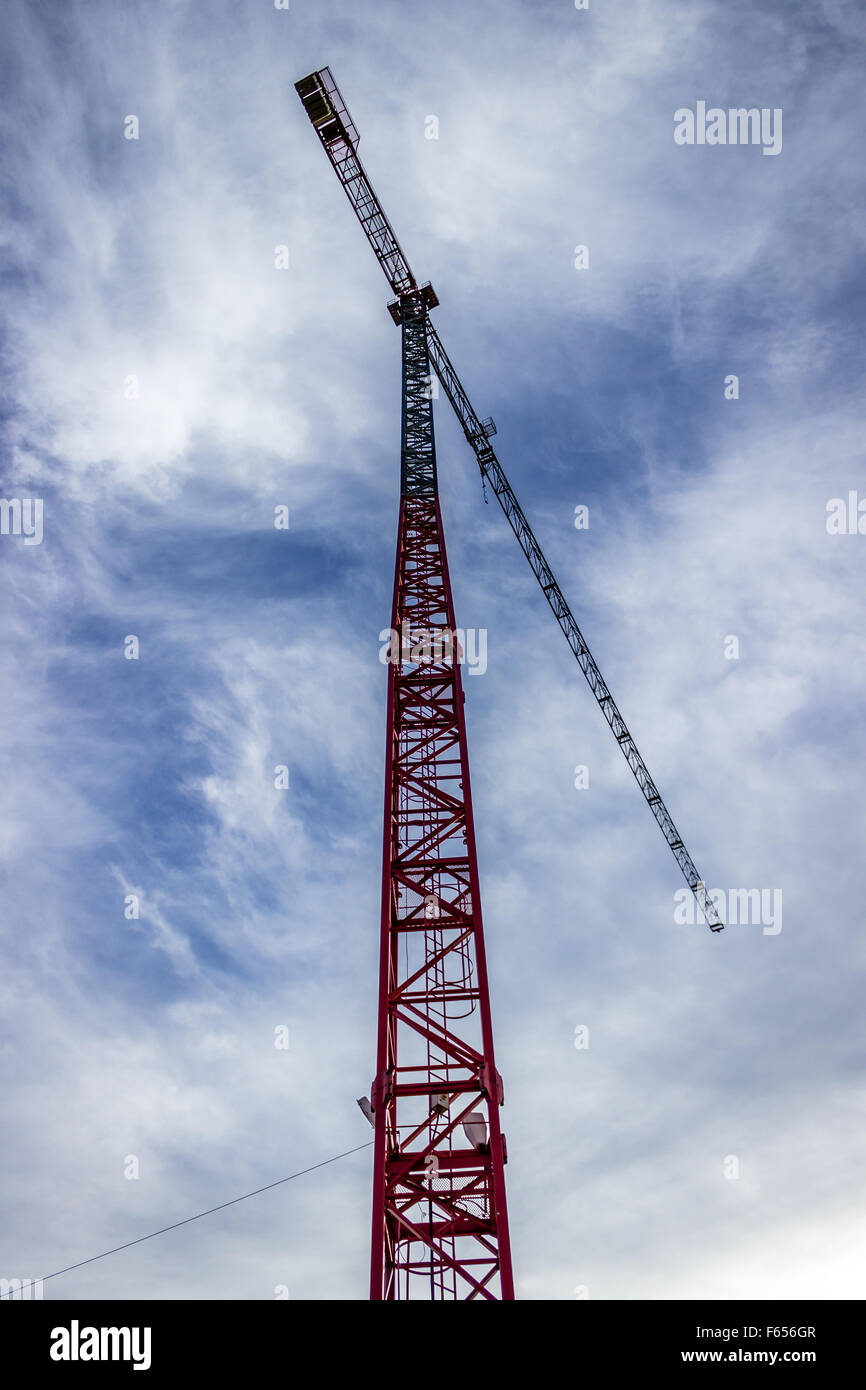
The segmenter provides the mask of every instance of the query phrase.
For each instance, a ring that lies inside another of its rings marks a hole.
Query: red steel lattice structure
[[[375,1123],[371,1298],[404,1299],[422,1291],[434,1299],[514,1298],[504,1178],[505,1144],[498,1122],[504,1091],[495,1064],[478,877],[458,639],[436,485],[431,403],[422,383],[429,382],[424,302],[420,291],[402,299],[404,360],[403,465],[389,664],[377,1074],[371,1098]]]
[[[378,1059],[371,1100],[375,1139],[371,1298],[392,1300],[427,1291],[432,1298],[514,1298],[503,1173],[506,1154],[498,1117],[503,1087],[495,1066],[481,916],[459,659],[437,489],[431,399],[431,364],[478,461],[482,479],[490,484],[563,634],[712,933],[724,930],[720,917],[489,441],[496,426],[477,415],[428,315],[439,302],[429,283],[419,286],[357,154],[360,137],[328,67],[296,82],[298,96],[396,297],[387,307],[403,335],[402,483],[389,671]]]

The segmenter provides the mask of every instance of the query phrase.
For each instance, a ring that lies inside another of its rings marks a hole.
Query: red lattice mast
[[[504,1177],[505,1147],[499,1124],[502,1084],[495,1065],[480,900],[458,640],[437,491],[427,349],[425,291],[414,290],[399,300],[403,332],[403,427],[402,478],[388,680],[386,769],[377,1076],[371,1094],[375,1124],[371,1298],[427,1297],[436,1299],[513,1298]]]

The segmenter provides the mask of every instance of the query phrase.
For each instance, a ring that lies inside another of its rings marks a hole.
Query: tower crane
[[[429,281],[419,285],[358,156],[359,134],[327,66],[295,83],[301,102],[395,296],[387,307],[402,333],[402,413],[401,492],[389,659],[377,1072],[366,1109],[375,1128],[371,1298],[514,1298],[504,1177],[507,1154],[498,1114],[503,1101],[503,1081],[496,1070],[482,921],[459,652],[438,493],[430,384],[432,366],[473,450],[483,479],[495,494],[563,634],[712,933],[724,929],[718,913],[490,443],[496,425],[475,411],[429,316],[439,301]]]

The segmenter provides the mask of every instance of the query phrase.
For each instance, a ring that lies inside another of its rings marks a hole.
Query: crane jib
[[[395,323],[402,323],[401,300],[420,293],[425,308],[428,357],[475,454],[483,479],[490,484],[552,611],[654,816],[711,932],[720,932],[724,927],[713,902],[611,694],[488,439],[496,432],[492,419],[481,419],[475,412],[428,315],[439,302],[429,282],[420,287],[357,154],[360,137],[328,67],[308,75],[295,84],[298,95],[397,299],[388,306]]]

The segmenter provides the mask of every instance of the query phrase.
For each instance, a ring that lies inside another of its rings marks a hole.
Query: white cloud
[[[288,82],[326,56],[358,117],[364,158],[416,268],[440,290],[439,329],[477,405],[498,415],[500,455],[685,839],[711,886],[782,886],[785,928],[777,938],[733,926],[719,938],[672,922],[677,870],[493,501],[486,510],[459,433],[439,409],[440,472],[459,622],[489,629],[489,671],[467,683],[471,755],[520,1292],[526,1297],[708,1297],[857,1296],[853,1233],[860,1228],[858,872],[864,831],[857,752],[863,678],[861,537],[828,537],[824,503],[859,482],[863,423],[852,389],[858,348],[844,311],[861,171],[850,147],[857,47],[843,61],[820,15],[811,17],[805,71],[780,62],[797,33],[761,9],[741,35],[717,7],[635,5],[557,15],[497,4],[494,24],[456,4],[393,25],[394,6],[379,7],[359,34],[338,4],[285,35],[283,15],[224,10],[204,28],[185,4],[133,16],[134,43],[111,6],[64,18],[68,57],[57,60],[48,21],[19,6],[11,36],[29,92],[8,157],[21,200],[9,297],[14,484],[46,492],[46,538],[39,550],[3,549],[13,597],[4,620],[9,751],[0,833],[6,868],[10,1182],[8,1261],[33,1276],[117,1244],[367,1140],[353,1099],[369,1087],[374,1051],[384,685],[376,635],[388,616],[398,467],[399,340],[382,305],[388,292]],[[370,1156],[365,1153],[46,1286],[48,1296],[272,1297],[275,1283],[322,1300],[365,1296]],[[726,101],[748,86],[786,109],[783,157],[676,149],[670,135],[675,107],[710,90]],[[290,505],[293,527],[271,551],[274,503]],[[858,26],[828,2],[825,18],[856,42]],[[147,904],[138,923],[123,921],[125,891]],[[143,636],[140,663],[122,661],[127,632]],[[142,140],[122,141],[126,112],[141,114]],[[741,373],[741,400],[721,399],[726,372]],[[575,502],[591,503],[591,530],[574,532]],[[572,269],[572,246],[586,241],[593,269]],[[740,1181],[719,1176],[727,1153],[742,1158]],[[273,270],[273,245],[287,242],[292,269]],[[423,139],[426,112],[440,114],[440,141]],[[575,763],[590,765],[590,790],[573,789]],[[740,636],[740,661],[724,660],[723,637]],[[589,1052],[572,1047],[577,1023],[591,1027]],[[141,1179],[122,1178],[128,1153],[141,1156]],[[290,766],[291,789],[274,789],[274,765]],[[140,376],[140,400],[122,398],[127,373]],[[289,1053],[273,1048],[275,1026],[290,1027]]]

